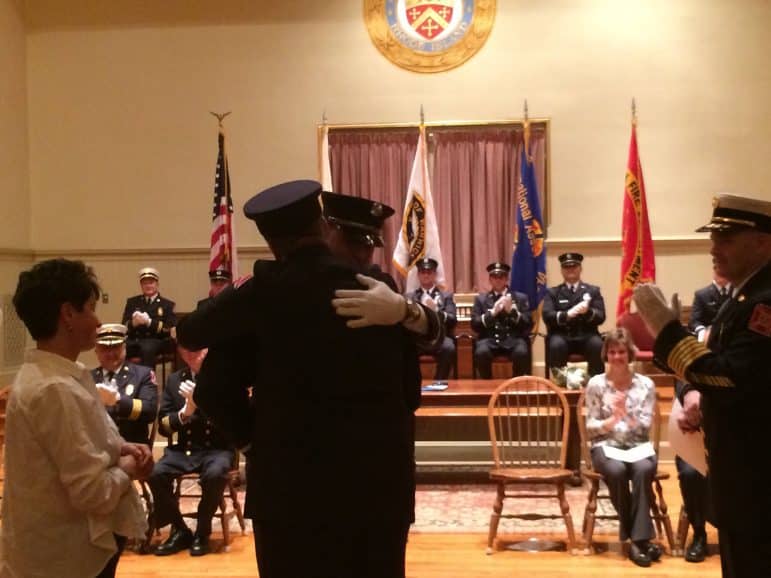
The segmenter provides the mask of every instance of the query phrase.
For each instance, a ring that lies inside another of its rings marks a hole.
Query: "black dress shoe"
[[[687,549],[685,555],[685,561],[697,563],[705,560],[707,553],[707,544],[706,535],[696,535]]]
[[[193,534],[189,529],[185,528],[186,529],[174,529],[167,540],[161,544],[156,548],[155,553],[158,556],[165,556],[174,554],[190,547],[193,541]]]
[[[196,534],[193,539],[192,544],[190,547],[190,556],[202,556],[208,554],[210,551],[209,541],[208,536],[201,536]]]
[[[654,562],[659,561],[662,555],[663,551],[660,545],[653,543],[648,543],[647,548],[647,554],[650,559]]]
[[[629,555],[629,559],[637,565],[641,567],[647,567],[651,566],[651,559],[647,553],[647,546],[644,546],[645,550],[637,544],[633,542],[630,546]]]

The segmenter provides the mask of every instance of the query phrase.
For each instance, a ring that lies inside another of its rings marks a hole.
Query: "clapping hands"
[[[184,380],[179,387],[179,392],[185,400],[185,403],[181,411],[185,417],[189,417],[193,415],[197,407],[193,397],[196,385],[192,380]]]

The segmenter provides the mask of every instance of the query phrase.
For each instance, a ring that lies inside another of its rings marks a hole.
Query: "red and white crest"
[[[406,19],[413,31],[426,40],[432,40],[449,28],[451,23],[456,2],[452,0],[406,0],[403,5],[405,12]]]

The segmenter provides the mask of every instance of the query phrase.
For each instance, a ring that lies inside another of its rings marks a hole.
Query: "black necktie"
[[[109,382],[112,380],[115,374],[111,371],[109,371],[108,373],[107,371],[106,381]]]

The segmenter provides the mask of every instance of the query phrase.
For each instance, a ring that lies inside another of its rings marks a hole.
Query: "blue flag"
[[[528,297],[531,309],[538,309],[546,291],[546,253],[543,223],[533,163],[527,158],[526,145],[522,149],[521,158],[520,181],[517,190],[517,222],[514,234],[514,248],[510,284],[510,289],[525,293]]]

